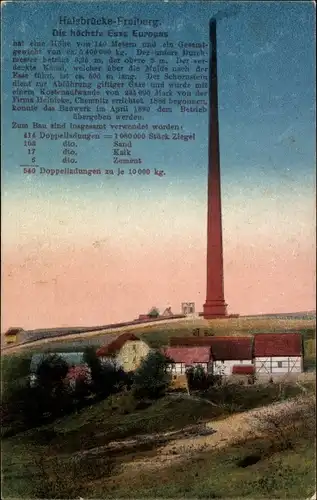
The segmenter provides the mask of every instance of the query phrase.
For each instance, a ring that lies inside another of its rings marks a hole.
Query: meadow
[[[208,321],[201,318],[174,320],[169,322],[144,325],[137,325],[112,330],[84,333],[80,335],[71,335],[62,339],[47,339],[24,345],[10,348],[3,351],[2,355],[8,356],[15,355],[29,355],[33,353],[48,352],[80,352],[87,346],[98,347],[113,340],[117,336],[124,333],[133,333],[145,341],[152,347],[161,347],[169,344],[169,338],[173,336],[191,336],[194,330],[199,329],[201,335],[217,335],[221,336],[232,335],[239,336],[250,335],[260,332],[285,332],[294,331],[302,333],[304,339],[305,357],[305,370],[313,370],[316,366],[316,357],[315,338],[316,324],[315,319],[301,319],[267,318],[258,317],[254,318],[232,318]]]
[[[176,445],[179,438],[183,444],[187,429],[191,437],[196,426],[197,434],[204,423],[219,424],[248,410],[279,401],[286,402],[300,393],[301,389],[292,385],[283,386],[272,386],[227,387],[224,393],[222,388],[213,389],[205,398],[168,395],[156,401],[136,401],[130,393],[116,395],[84,409],[78,413],[64,417],[50,424],[3,439],[2,488],[3,498],[86,498],[237,498],[237,491],[242,498],[305,498],[313,493],[315,477],[315,457],[313,429],[306,435],[301,429],[308,426],[303,422],[300,432],[292,433],[286,447],[277,445],[279,440],[250,436],[239,440],[223,448],[202,447],[197,451],[188,446],[186,451]],[[143,461],[157,463],[162,459],[165,440],[141,441],[137,436],[154,435],[175,431],[169,454],[169,463],[154,471],[142,465]],[[241,461],[247,457],[257,455],[258,462],[246,468]],[[315,382],[304,383],[304,391],[315,392]],[[180,453],[182,460],[175,460]],[[110,448],[114,441],[118,446]],[[127,446],[122,441],[128,439]]]
[[[40,427],[22,431],[2,438],[2,497],[7,499],[26,498],[173,498],[308,498],[313,494],[315,486],[315,431],[307,423],[307,415],[303,414],[290,429],[286,447],[279,445],[278,433],[264,438],[250,434],[220,448],[208,446],[198,449],[179,445],[194,431],[194,443],[203,425],[224,425],[228,420],[245,414],[255,408],[262,408],[277,402],[286,402],[302,394],[314,394],[316,386],[313,372],[300,385],[278,384],[242,386],[238,385],[214,387],[204,393],[185,395],[168,394],[156,401],[136,400],[130,391],[118,394]],[[234,318],[209,322],[199,319],[126,328],[156,347],[168,344],[168,337],[192,335],[194,329],[200,328],[201,334],[228,335],[250,335],[257,332],[301,331],[304,338],[306,370],[315,370],[315,321],[306,319],[254,318]],[[2,393],[19,377],[23,380],[28,375],[32,352],[82,351],[85,345],[102,345],[110,333],[95,333],[86,337],[61,340],[26,346],[1,357]],[[166,433],[175,433],[168,454],[164,452]],[[162,463],[162,467],[152,470],[144,464]],[[242,464],[249,457],[256,457],[255,462],[246,466]],[[166,454],[167,463],[161,462]]]

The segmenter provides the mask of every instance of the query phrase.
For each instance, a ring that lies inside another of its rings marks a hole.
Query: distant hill
[[[316,310],[312,310],[310,311],[303,311],[297,312],[283,313],[267,314],[249,315],[241,316],[239,317],[248,318],[261,318],[265,319],[266,318],[287,319],[316,319]]]

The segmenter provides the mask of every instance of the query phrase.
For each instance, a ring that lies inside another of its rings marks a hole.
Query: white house
[[[216,375],[220,374],[222,375],[229,376],[233,374],[233,368],[237,366],[249,366],[253,364],[252,349],[253,337],[214,337],[210,337],[211,350],[213,361],[213,373]]]
[[[186,347],[197,348],[201,348],[206,347],[210,349],[210,362],[208,365],[208,371],[218,375],[218,374],[227,376],[232,375],[234,366],[239,365],[244,365],[249,366],[253,364],[252,349],[253,338],[251,336],[247,337],[229,336],[224,337],[212,336],[196,337],[172,337],[170,340],[170,345],[176,348]]]
[[[181,346],[179,347],[171,347],[167,348],[162,352],[173,361],[170,366],[170,370],[173,374],[178,375],[185,374],[187,368],[198,365],[201,365],[207,373],[209,371],[211,364],[211,356],[210,347],[206,346],[202,347],[191,347]]]
[[[303,348],[302,335],[299,333],[262,333],[254,335],[254,354],[256,375],[281,375],[291,373],[299,373],[303,371]]]

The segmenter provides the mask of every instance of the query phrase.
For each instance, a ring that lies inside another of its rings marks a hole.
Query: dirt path
[[[295,415],[299,412],[303,415],[303,404],[311,400],[311,396],[303,396],[241,413],[235,414],[222,420],[214,420],[201,424],[189,426],[180,430],[162,433],[138,435],[132,438],[109,442],[107,445],[80,452],[77,456],[85,454],[103,455],[107,451],[114,451],[118,456],[122,454],[121,470],[120,475],[140,470],[153,470],[163,468],[192,457],[201,452],[221,448],[242,440],[263,436],[266,432],[257,425],[258,419],[268,414],[275,415],[285,416],[290,414]],[[141,449],[144,444],[152,444],[154,448],[159,446],[159,452],[142,453]],[[133,452],[133,460],[127,460],[127,456]]]
[[[137,469],[140,467],[148,469],[156,469],[168,466],[172,463],[183,461],[200,452],[205,451],[218,449],[235,443],[241,440],[245,440],[263,435],[263,431],[256,425],[256,417],[263,416],[269,412],[271,415],[275,415],[289,413],[294,413],[298,411],[298,399],[294,399],[241,413],[233,415],[223,420],[215,421],[210,421],[205,424],[206,430],[210,432],[205,435],[199,432],[192,436],[181,437],[171,440],[161,447],[158,455],[144,459],[135,459],[124,464],[124,468],[133,469]]]

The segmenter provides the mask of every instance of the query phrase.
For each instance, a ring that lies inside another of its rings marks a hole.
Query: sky
[[[170,115],[153,112],[146,120],[149,125],[170,123],[182,126],[182,133],[195,133],[196,141],[137,141],[132,152],[143,159],[142,168],[163,169],[166,176],[79,176],[23,175],[20,165],[26,163],[27,158],[23,135],[25,131],[10,128],[12,121],[37,121],[45,123],[71,121],[71,113],[27,112],[23,115],[12,110],[12,53],[14,40],[23,40],[25,47],[32,41],[50,41],[60,16],[115,17],[160,19],[159,30],[167,31],[169,42],[208,42],[208,20],[220,10],[232,13],[218,22],[217,35],[225,297],[229,313],[250,314],[291,312],[315,309],[315,14],[313,2],[233,2],[127,2],[32,2],[14,1],[5,3],[2,9],[2,290],[1,332],[11,326],[30,328],[93,325],[133,319],[155,306],[162,310],[169,304],[175,313],[180,312],[180,303],[186,301],[195,302],[197,311],[201,311],[206,295],[207,161],[207,113],[182,113],[175,107]],[[78,144],[78,168],[113,169],[110,143],[105,139]],[[50,169],[63,168],[60,143],[56,141],[37,141],[37,165]],[[75,78],[71,64],[68,69],[70,81]],[[191,62],[191,72],[195,72],[195,64]],[[143,69],[138,77],[144,81]],[[73,43],[81,38],[72,37]]]

